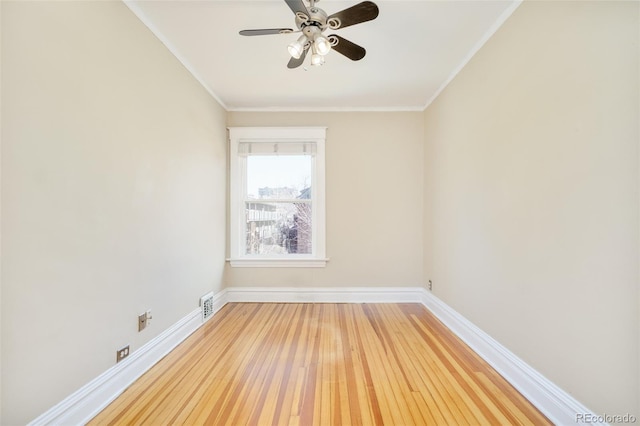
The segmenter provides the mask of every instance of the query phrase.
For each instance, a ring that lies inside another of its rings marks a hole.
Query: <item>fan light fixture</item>
[[[311,63],[312,66],[318,66],[323,65],[325,61],[324,56],[318,52],[317,44],[315,42],[312,46],[312,50]]]
[[[309,26],[303,30],[303,34],[293,43],[289,44],[288,49],[290,55],[295,59],[299,59],[303,53],[308,42],[313,52],[312,61],[311,65],[320,65],[324,63],[324,58],[319,59],[318,56],[322,57],[328,54],[331,49],[331,44],[328,38],[324,36],[319,28],[315,26]]]
[[[323,56],[329,53],[330,49],[331,49],[331,45],[328,39],[320,34],[319,34],[315,37],[314,42],[314,46],[316,47],[317,53]]]
[[[289,53],[293,58],[298,59],[299,59],[304,51],[304,47],[305,47],[307,41],[307,37],[305,35],[301,35],[296,41],[288,45],[288,49]]]

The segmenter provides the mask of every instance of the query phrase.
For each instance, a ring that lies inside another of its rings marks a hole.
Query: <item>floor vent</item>
[[[213,314],[213,293],[211,292],[201,297],[200,301],[200,305],[202,309],[202,320],[203,322],[209,319]]]

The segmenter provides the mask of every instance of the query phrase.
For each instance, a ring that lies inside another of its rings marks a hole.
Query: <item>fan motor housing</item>
[[[328,17],[327,13],[323,10],[316,7],[312,7],[307,10],[309,10],[309,16],[307,17],[300,13],[296,13],[295,21],[298,28],[302,30],[306,27],[312,25],[318,27],[323,31],[327,28],[327,21]]]

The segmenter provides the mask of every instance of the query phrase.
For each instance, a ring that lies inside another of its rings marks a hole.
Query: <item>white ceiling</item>
[[[303,66],[293,70],[286,67],[290,58],[286,45],[297,39],[298,34],[245,37],[237,33],[244,29],[277,28],[296,28],[293,13],[283,0],[231,1],[209,0],[125,0],[126,4],[156,35],[227,110],[423,110],[519,5],[519,0],[428,1],[374,0],[380,11],[378,19],[335,31],[339,35],[365,48],[367,53],[363,60],[354,62],[334,51],[328,53],[324,66],[311,68],[307,59]],[[361,0],[349,1],[322,0],[316,5],[331,14],[356,4]]]

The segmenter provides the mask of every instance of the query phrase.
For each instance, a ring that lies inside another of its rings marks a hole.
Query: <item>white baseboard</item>
[[[231,287],[225,289],[228,302],[301,303],[419,303],[423,289],[420,287],[316,287],[310,288],[288,287]]]
[[[590,423],[577,420],[586,418],[598,419],[599,417],[515,355],[487,334],[443,302],[426,289],[423,293],[421,302],[430,311],[455,334],[489,364],[556,425],[581,424],[606,425],[606,423]]]
[[[201,308],[193,311],[156,337],[132,353],[126,359],[115,365],[93,380],[29,423],[29,425],[78,425],[85,424],[101,411],[124,391],[130,385],[185,339],[202,325]],[[214,299],[214,312],[220,309],[227,302],[221,302],[219,297]]]
[[[575,424],[580,414],[594,419],[598,417],[568,394],[551,382],[492,338],[428,291],[421,287],[324,287],[306,288],[284,287],[229,287],[214,295],[214,313],[230,302],[325,303],[421,303],[509,382],[555,424]],[[132,354],[31,422],[30,425],[85,424],[116,398],[133,382],[202,325],[200,308],[189,314]]]

